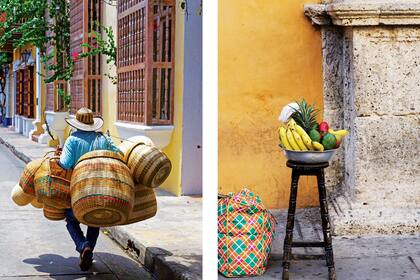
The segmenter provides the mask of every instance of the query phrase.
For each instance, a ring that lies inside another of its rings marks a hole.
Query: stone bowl
[[[335,153],[336,153],[337,149],[333,149],[324,151],[323,152],[317,151],[297,151],[287,150],[283,148],[280,146],[282,149],[285,156],[288,160],[301,163],[312,164],[328,162],[330,162]]]

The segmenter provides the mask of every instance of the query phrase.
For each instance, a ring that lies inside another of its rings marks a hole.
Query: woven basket
[[[132,147],[136,144],[140,144],[138,143],[144,144],[150,146],[155,146],[152,140],[149,138],[145,136],[136,136],[129,138],[118,145],[118,149],[124,154],[127,154]]]
[[[44,205],[43,204],[43,203],[37,201],[36,197],[35,199],[32,200],[31,205],[35,208],[42,209]]]
[[[155,216],[157,212],[157,205],[156,196],[154,190],[150,188],[139,185],[135,185],[135,195],[134,206],[131,212],[130,212],[128,220],[126,224],[136,223],[151,218]]]
[[[151,188],[155,188],[159,186],[166,180],[170,173],[172,168],[171,162],[167,156],[157,148],[152,146],[141,143],[137,143],[132,146],[124,155],[124,159],[131,171],[133,176],[133,180],[137,183]]]
[[[44,205],[43,210],[44,216],[48,219],[53,221],[57,221],[65,219],[65,209],[58,209],[48,205]]]
[[[87,153],[79,159],[74,169],[71,181],[71,199],[73,211],[76,218],[82,223],[87,225],[96,227],[109,226],[126,223],[130,212],[134,203],[134,184],[131,176],[130,171],[119,154],[114,152],[102,150],[98,150]]]
[[[26,194],[23,190],[19,184],[16,184],[14,188],[12,189],[11,196],[12,200],[19,206],[24,206],[29,204],[34,198],[34,196],[29,194]]]
[[[25,193],[35,196],[34,178],[37,171],[40,167],[42,163],[46,158],[42,158],[42,159],[33,160],[27,164],[20,178],[19,183]]]
[[[36,173],[35,178],[35,189],[38,202],[42,202],[46,203],[52,207],[60,209],[71,208],[70,186],[70,182],[72,170],[66,170],[62,168],[59,164],[59,157],[55,156],[44,161]]]

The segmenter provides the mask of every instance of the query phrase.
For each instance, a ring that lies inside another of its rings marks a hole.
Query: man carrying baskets
[[[64,144],[60,160],[60,165],[65,169],[72,169],[80,158],[86,153],[95,150],[107,150],[120,152],[116,146],[112,143],[111,139],[107,137],[100,132],[96,132],[103,126],[103,120],[98,117],[94,117],[92,111],[86,108],[82,108],[77,111],[75,118],[66,118],[68,124],[77,130],[70,135]],[[84,235],[80,227],[80,223],[74,216],[72,209],[66,209],[66,226],[68,231],[76,246],[76,250],[80,253],[80,267],[82,271],[86,271],[91,267],[93,258],[93,252],[99,233],[100,229],[96,227],[88,227],[86,237]]]

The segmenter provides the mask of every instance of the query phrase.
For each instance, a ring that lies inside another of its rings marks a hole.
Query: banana
[[[313,141],[312,144],[315,149],[315,150],[323,152],[321,151],[324,151],[324,146],[321,144],[315,141]]]
[[[293,118],[290,118],[289,123],[288,121],[287,128],[290,129],[295,129],[296,122],[295,121]]]
[[[349,134],[349,131],[343,129],[343,130],[334,131],[334,130],[330,128],[328,131],[330,133],[336,136],[338,135],[342,137],[343,137]]]
[[[350,131],[345,130],[341,130],[335,131],[331,128],[327,131],[332,134],[336,137],[337,142],[341,143],[342,138],[350,133],[348,132]]]
[[[299,151],[300,151],[300,149],[294,138],[291,130],[289,129],[287,129],[286,133],[287,139],[292,148],[292,150]]]
[[[292,146],[289,143],[288,138],[287,140],[286,129],[283,127],[281,127],[278,129],[280,140],[284,148],[288,150],[293,150]]]
[[[308,150],[299,134],[294,130],[292,130],[292,132],[293,136],[301,151],[308,151]]]
[[[299,134],[302,139],[303,143],[304,143],[308,150],[314,150],[311,139],[304,129],[300,126],[296,124],[295,127],[296,132]]]

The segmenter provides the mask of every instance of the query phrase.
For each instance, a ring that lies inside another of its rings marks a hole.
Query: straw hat
[[[93,117],[93,112],[89,109],[84,107],[79,109],[76,113],[76,114],[75,118],[66,118],[66,122],[71,126],[79,130],[84,131],[95,131],[101,128],[103,124],[103,122],[102,118],[98,117]]]

